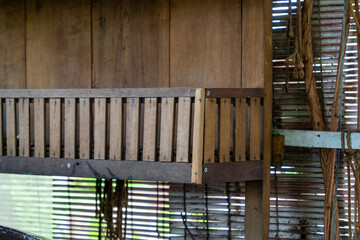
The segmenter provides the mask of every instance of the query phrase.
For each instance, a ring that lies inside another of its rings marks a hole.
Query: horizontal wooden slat
[[[264,97],[264,89],[262,88],[205,88],[206,98],[232,98],[251,97]]]
[[[119,88],[113,89],[9,89],[5,90],[0,88],[0,96],[3,98],[65,98],[108,98],[113,97],[122,98],[145,97],[194,97],[196,88]]]

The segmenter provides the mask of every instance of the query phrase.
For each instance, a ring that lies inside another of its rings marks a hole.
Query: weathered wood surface
[[[16,103],[14,99],[6,99],[6,132],[7,152],[7,156],[15,156],[17,155],[17,151],[16,130]]]
[[[146,161],[155,161],[156,159],[156,155],[157,145],[156,141],[157,137],[157,119],[158,111],[157,113],[158,103],[157,98],[145,98],[144,121],[144,129],[143,150],[143,160]]]
[[[73,98],[66,98],[64,103],[65,105],[65,121],[64,142],[64,156],[65,158],[69,158],[71,159],[76,157],[76,100]]]
[[[45,157],[45,146],[46,148],[45,141],[45,102],[43,98],[38,98],[34,99],[34,133],[35,157]]]
[[[105,159],[106,157],[106,99],[104,98],[97,98],[95,99],[94,100],[94,159]]]
[[[121,1],[113,0],[95,0],[92,4],[92,11],[93,55],[94,59],[93,66],[93,87],[105,86],[108,87],[169,87],[169,0],[125,0]]]
[[[204,136],[204,163],[214,163],[215,161],[215,154],[216,134],[217,108],[216,99],[206,99],[205,107],[205,111]]]
[[[125,160],[138,160],[139,152],[139,132],[140,126],[139,128],[140,122],[140,102],[139,98],[127,98],[127,104],[126,102],[127,107],[126,118],[126,153]]]
[[[261,148],[261,123],[262,125],[261,118],[261,105],[260,98],[251,98],[250,101],[250,153],[250,160],[260,160]]]
[[[3,117],[2,119],[3,113],[3,105],[1,97],[0,100],[0,155],[3,155],[3,129],[2,125],[3,127]]]
[[[178,110],[177,135],[176,148],[176,161],[179,162],[189,162],[190,146],[189,147],[190,141],[190,136],[191,114],[191,99],[189,98],[185,98],[181,97],[180,99],[179,97]]]
[[[80,98],[79,101],[79,157],[82,159],[89,159],[90,157],[90,148],[92,141],[93,143],[91,136],[91,114],[90,110],[91,108],[90,103],[91,105],[89,98]]]
[[[173,98],[164,98],[162,99],[161,110],[161,118],[160,122],[161,126],[160,133],[160,161],[170,162],[172,161],[173,149],[173,144],[174,122],[174,115],[175,99]]]
[[[50,112],[49,125],[50,135],[50,157],[53,158],[60,158],[61,154],[61,145],[62,147],[61,138],[61,122],[62,124],[61,117],[61,99],[50,99],[50,108],[49,106]],[[66,127],[65,130],[67,130]]]
[[[170,87],[180,86],[207,87],[241,87],[241,0],[214,1],[208,0],[171,0],[170,7],[171,22],[170,23]],[[251,69],[258,64],[254,64]]]
[[[123,121],[122,123],[123,109],[123,102],[122,98],[111,98],[110,103],[110,130],[109,132],[110,136],[110,140],[109,159],[114,160],[121,160],[122,158],[122,129]]]
[[[246,156],[247,130],[247,105],[246,98],[239,98],[235,99],[235,140],[234,144],[235,152],[235,161],[244,161],[246,160]]]
[[[19,136],[19,156],[28,157],[30,156],[30,106],[29,99],[19,99],[19,111],[18,109],[19,115],[19,128],[18,132]]]
[[[230,152],[231,140],[230,133],[231,125],[230,127],[231,117],[231,99],[229,98],[224,98],[220,99],[219,127],[219,162],[229,162],[230,160]]]

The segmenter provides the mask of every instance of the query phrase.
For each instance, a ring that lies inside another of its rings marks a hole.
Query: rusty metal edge
[[[224,163],[209,163],[203,164],[203,176],[202,180],[203,184],[215,183],[222,182],[235,182],[248,181],[263,180],[263,160],[253,160],[251,161],[234,162]]]

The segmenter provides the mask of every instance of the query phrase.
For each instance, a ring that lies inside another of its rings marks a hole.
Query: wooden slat
[[[64,157],[72,159],[76,157],[76,104],[76,100],[73,98],[66,98],[65,101],[65,117],[64,146]]]
[[[122,160],[122,123],[122,117],[123,113],[122,102],[122,98],[111,98],[110,105],[110,141],[109,158],[113,160]]]
[[[104,98],[96,98],[94,102],[95,106],[94,118],[94,159],[105,159],[106,157],[106,99]]]
[[[161,120],[160,141],[160,161],[171,162],[172,160],[173,146],[173,142],[174,120],[174,113],[175,99],[173,98],[164,98],[162,99],[161,110]]]
[[[251,98],[250,103],[250,160],[260,160],[260,156],[261,150],[260,152],[261,142],[261,105],[260,98]]]
[[[237,98],[235,101],[235,161],[245,161],[246,159],[246,143],[247,135],[246,137],[247,131],[246,125],[247,123],[247,105],[246,98]]]
[[[29,99],[26,99],[22,98],[24,99],[19,99],[19,156],[25,157],[29,157],[30,155],[30,116],[29,112],[30,106]]]
[[[186,98],[180,97],[178,103],[178,119],[177,130],[176,161],[179,162],[189,162],[190,135],[191,117],[191,98]]]
[[[216,107],[217,109],[216,99],[206,99],[205,112],[205,118],[204,149],[204,162],[207,163],[214,163],[215,161],[215,144],[216,122]]]
[[[195,97],[195,88],[120,88],[118,89],[45,89],[0,89],[0,96],[3,98],[64,98],[110,98],[114,97],[121,98],[134,98],[139,97],[149,98],[162,97]]]
[[[35,150],[35,154],[34,152],[35,157],[45,157],[45,102],[43,98],[38,98],[34,99],[34,132]]]
[[[140,102],[139,98],[127,98],[127,102],[126,125],[126,160],[138,160],[139,150],[139,130],[140,118],[139,120],[140,114]]]
[[[202,174],[203,152],[203,143],[204,123],[205,93],[205,89],[197,89],[196,91],[195,100],[194,119],[193,142],[192,167],[191,183],[201,184],[202,180]]]
[[[145,98],[144,122],[144,130],[143,151],[143,160],[146,161],[155,161],[156,159],[156,153],[157,145],[156,141],[157,127],[157,98]]]
[[[231,106],[231,99],[229,98],[223,98],[221,99],[220,100],[220,108],[219,135],[219,162],[229,162],[230,160],[230,145],[231,141],[230,136]]]
[[[90,99],[88,98],[80,98],[79,101],[79,141],[80,139],[79,157],[82,159],[89,159],[90,157],[90,151],[91,135],[90,128],[91,124],[90,119]]]
[[[0,155],[3,155],[3,107],[2,100],[0,97]]]
[[[53,158],[59,158],[61,155],[61,99],[50,99],[50,118],[49,122],[50,132],[50,157]]]
[[[7,153],[8,156],[16,156],[17,145],[16,144],[16,114],[15,116],[16,107],[15,109],[16,104],[14,99],[6,99],[6,125]]]

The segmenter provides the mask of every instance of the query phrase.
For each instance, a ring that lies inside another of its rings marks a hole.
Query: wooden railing
[[[99,174],[100,165],[94,169],[95,164],[116,164],[112,162],[91,162],[91,160],[122,160],[128,168],[121,171],[133,172],[136,165],[140,170],[130,175],[113,173],[109,176],[141,179],[201,183],[203,180],[202,173],[212,176],[212,164],[257,160],[261,160],[262,148],[262,111],[263,89],[236,89],[150,88],[148,89],[86,89],[32,90],[0,90],[0,155],[8,157],[1,157],[0,172],[22,173],[20,169],[16,172],[9,162],[23,160],[22,164],[38,161],[55,159],[63,165],[49,165],[48,168],[60,168],[43,170],[38,173],[68,175],[70,170],[84,172],[72,175],[85,176],[91,170],[89,177],[110,177],[103,173]],[[140,171],[147,171],[145,165],[159,170],[151,173],[152,177],[145,177]],[[172,165],[155,165],[155,163],[177,163]],[[85,162],[80,159],[86,160],[86,171],[81,169]],[[26,169],[35,175],[30,166],[26,165]],[[182,174],[181,170],[183,166],[188,166],[182,169],[190,173]],[[173,168],[170,172],[164,175],[167,170]],[[140,162],[146,164],[139,167]],[[179,173],[174,174],[178,167]],[[60,167],[66,168],[63,172]],[[204,164],[210,164],[207,168]]]

